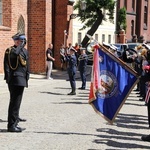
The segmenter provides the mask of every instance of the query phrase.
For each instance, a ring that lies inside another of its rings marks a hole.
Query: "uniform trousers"
[[[81,70],[80,73],[81,78],[82,82],[82,88],[86,88],[86,71],[85,70]]]
[[[76,90],[76,85],[75,78],[75,74],[76,73],[72,72],[67,73],[69,74],[69,79],[72,90],[72,92],[75,92]]]
[[[14,127],[17,126],[19,114],[20,107],[22,99],[24,88],[24,86],[9,85],[8,83],[8,86],[10,94],[10,100],[8,110],[8,128],[12,127],[13,125]]]
[[[140,90],[141,94],[145,100],[146,92],[146,87],[145,83],[150,81],[150,74],[145,74],[147,75],[141,76],[140,81]]]

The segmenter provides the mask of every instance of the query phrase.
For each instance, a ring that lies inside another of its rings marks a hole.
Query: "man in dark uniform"
[[[70,49],[70,54],[68,62],[68,71],[69,79],[72,90],[68,95],[76,95],[76,86],[75,77],[76,73],[77,59],[75,55],[76,50],[72,47]]]
[[[82,82],[82,86],[78,89],[84,90],[86,87],[86,70],[88,59],[86,52],[85,53],[86,48],[80,48],[80,51],[81,55],[79,57],[79,69]]]
[[[14,41],[14,46],[10,46],[12,47],[6,49],[4,59],[4,79],[8,85],[8,87],[10,95],[10,101],[8,111],[8,124],[7,126],[8,132],[22,132],[24,128],[20,128],[18,125],[19,119],[19,112],[23,94],[24,88],[24,87],[28,87],[29,71],[29,69],[28,64],[29,66],[28,59],[28,53],[26,49],[24,47],[26,43],[26,39],[24,34],[17,33],[17,34],[12,37],[12,38]]]

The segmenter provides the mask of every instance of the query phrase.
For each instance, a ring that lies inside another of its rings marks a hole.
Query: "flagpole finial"
[[[100,46],[96,44],[94,47],[94,49],[98,49]]]

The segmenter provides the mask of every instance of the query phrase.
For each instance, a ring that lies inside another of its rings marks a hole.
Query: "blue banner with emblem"
[[[138,81],[138,77],[136,72],[119,59],[106,49],[102,47],[100,48],[96,46],[94,52],[93,67],[91,81],[90,93],[89,98],[89,102],[93,107],[95,111],[103,116],[108,122],[113,123],[118,113],[128,96],[135,85]]]

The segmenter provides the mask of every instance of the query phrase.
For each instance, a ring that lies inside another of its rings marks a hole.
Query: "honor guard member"
[[[78,67],[80,72],[80,76],[82,81],[82,86],[79,88],[78,89],[84,90],[86,87],[86,70],[88,59],[87,55],[85,51],[86,51],[86,48],[80,48],[80,51],[81,55],[79,57],[79,66]]]
[[[70,49],[70,54],[68,62],[68,71],[69,79],[72,90],[68,95],[76,95],[76,84],[75,77],[76,73],[77,59],[75,55],[76,50],[72,47]]]
[[[26,43],[26,39],[24,34],[17,33],[17,34],[12,37],[12,38],[14,41],[14,46],[12,46],[6,49],[4,59],[4,79],[8,85],[8,87],[10,95],[10,99],[8,111],[8,123],[7,128],[8,132],[21,132],[25,129],[19,127],[18,125],[19,119],[19,112],[23,94],[24,90],[24,87],[28,87],[29,72],[28,61],[28,55],[27,51],[24,47]]]

